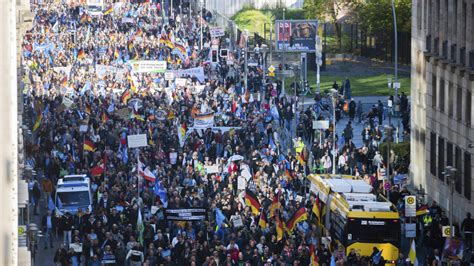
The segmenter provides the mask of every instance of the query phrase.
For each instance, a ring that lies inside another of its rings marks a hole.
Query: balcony
[[[465,47],[461,47],[459,51],[460,51],[460,64],[463,66],[467,65],[466,64],[466,49]]]
[[[447,60],[448,58],[448,42],[447,40],[443,42],[442,45],[442,59]]]
[[[455,63],[456,61],[457,63],[457,46],[456,44],[452,44],[451,47],[451,61]]]

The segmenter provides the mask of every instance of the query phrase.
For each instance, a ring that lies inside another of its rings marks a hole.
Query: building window
[[[432,106],[434,109],[437,105],[437,79],[436,75],[433,74],[432,77],[432,88],[431,92],[432,96]]]
[[[445,110],[445,83],[444,79],[440,79],[439,96],[439,107],[441,112],[444,112]]]
[[[461,194],[462,192],[462,169],[462,155],[460,147],[456,147],[456,151],[455,155],[456,165],[454,166],[457,170],[456,175],[456,183],[455,188],[457,192]]]
[[[446,165],[454,166],[453,165],[453,144],[451,142],[447,142],[446,149]]]
[[[417,21],[418,29],[421,30],[422,26],[422,21],[421,17],[422,11],[422,1],[420,0],[418,1],[417,2]]]
[[[443,181],[445,180],[443,172],[445,171],[445,142],[444,138],[443,138],[439,136],[438,139],[438,165],[437,169],[438,173],[438,178]]]
[[[462,97],[462,89],[459,85],[457,88],[457,96],[456,105],[457,109],[456,114],[456,119],[459,121],[463,120],[462,119],[462,108],[463,104]]]
[[[436,175],[436,161],[437,155],[436,157],[437,139],[436,134],[433,132],[431,132],[430,135],[430,172],[434,178]]]
[[[454,109],[454,97],[455,93],[454,88],[452,83],[450,81],[448,91],[448,115],[451,117],[453,117]]]
[[[471,155],[469,152],[465,152],[464,155],[464,172],[463,170],[464,178],[464,195],[469,201],[471,198],[471,190],[472,192],[471,183]]]
[[[465,117],[466,123],[469,127],[471,124],[471,114],[472,110],[471,101],[471,93],[472,92],[468,91],[466,93],[466,102],[464,110],[465,110]]]

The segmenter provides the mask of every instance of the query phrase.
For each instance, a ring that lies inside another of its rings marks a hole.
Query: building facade
[[[410,176],[412,184],[417,189],[423,188],[427,202],[436,201],[445,209],[449,211],[451,192],[447,179],[444,173],[448,165],[456,168],[454,191],[453,209],[454,221],[461,222],[467,212],[474,212],[474,189],[472,148],[474,144],[472,107],[473,103],[474,77],[474,0],[413,0],[412,17],[412,31],[411,100],[411,157]]]

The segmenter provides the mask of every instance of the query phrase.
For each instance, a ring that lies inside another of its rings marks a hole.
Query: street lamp
[[[394,25],[394,34],[395,52],[395,56],[394,60],[395,68],[395,82],[399,83],[398,82],[398,44],[397,27],[396,16],[394,0],[391,0],[393,17]],[[393,86],[395,87],[394,94],[394,100],[398,92],[398,88],[397,86]]]
[[[390,171],[390,144],[392,139],[393,133],[393,128],[389,122],[389,125],[386,125],[384,126],[386,135],[387,147],[387,162],[386,177],[384,177],[384,190],[386,182],[389,182],[391,188]],[[390,193],[387,193],[387,199],[390,200]]]
[[[333,108],[333,153],[332,174],[336,174],[336,108],[338,97],[338,91],[335,89],[331,89],[330,92],[332,98]]]
[[[449,212],[450,232],[450,237],[454,237],[453,226],[453,206],[454,190],[456,183],[456,175],[457,169],[451,166],[446,166],[446,168],[444,172],[442,172],[447,180],[450,187],[450,205]]]
[[[266,61],[266,54],[269,50],[268,46],[266,44],[262,44],[260,50],[262,54],[263,58],[262,61],[263,67],[262,84],[263,86],[265,82]]]

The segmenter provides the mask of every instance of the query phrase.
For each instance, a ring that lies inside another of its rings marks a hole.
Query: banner
[[[318,25],[318,20],[293,20],[289,21],[275,20],[276,32],[276,38],[277,50],[284,50],[291,52],[315,52],[316,40]]]
[[[194,119],[194,128],[199,129],[203,129],[212,128],[214,125],[214,113],[206,113],[204,114],[197,114]]]
[[[207,210],[203,208],[169,208],[165,210],[165,218],[170,221],[201,221],[207,219]]]
[[[221,37],[225,35],[225,33],[224,28],[220,27],[212,27],[214,28],[210,28],[210,34],[212,38]]]
[[[61,72],[65,73],[69,78],[72,66],[68,66],[66,67],[53,67],[53,71],[57,73],[61,73]]]
[[[135,22],[134,18],[127,17],[123,17],[121,22],[124,24],[127,23],[135,23]]]
[[[192,77],[195,76],[201,83],[204,82],[205,78],[204,71],[203,67],[198,67],[194,68],[186,69],[181,69],[177,71],[177,76],[181,77],[186,76]]]
[[[133,60],[129,62],[133,70],[133,72],[138,73],[163,73],[166,71],[167,67],[167,62],[165,61],[151,60]]]
[[[96,75],[100,78],[102,79],[108,73],[109,73],[116,77],[117,80],[122,80],[124,75],[125,75],[125,69],[121,68],[119,68],[107,65],[101,65],[97,64],[96,67]]]

